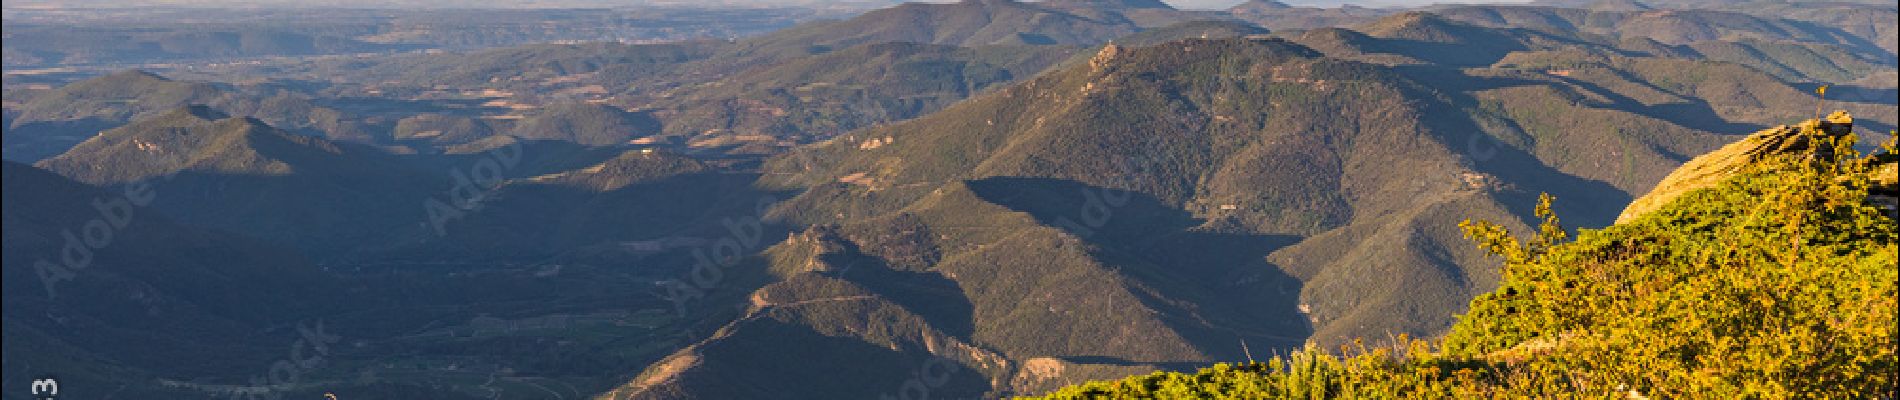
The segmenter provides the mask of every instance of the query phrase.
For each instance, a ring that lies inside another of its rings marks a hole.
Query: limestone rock
[[[1099,71],[1121,54],[1123,50],[1121,47],[1111,42],[1106,45],[1100,52],[1090,60],[1090,64],[1093,69]]]
[[[1632,202],[1618,217],[1616,223],[1624,223],[1663,206],[1676,198],[1693,191],[1714,186],[1729,177],[1745,172],[1758,163],[1776,156],[1806,156],[1812,158],[1827,158],[1830,148],[1813,146],[1817,139],[1842,136],[1852,132],[1852,117],[1844,111],[1838,111],[1822,119],[1805,121],[1794,126],[1784,125],[1763,130],[1750,135],[1742,140],[1690,160],[1667,176],[1648,193]]]

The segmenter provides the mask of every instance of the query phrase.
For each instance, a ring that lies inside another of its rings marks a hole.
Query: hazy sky
[[[1366,6],[1422,6],[1437,3],[1515,3],[1528,2],[1528,0],[1280,0],[1281,2],[1297,6],[1334,7],[1345,4],[1352,4]],[[1244,2],[1247,0],[1162,0],[1177,8],[1186,9],[1225,9]]]
[[[384,0],[17,0],[6,2],[6,8],[75,7],[101,7],[167,5],[225,6],[246,5],[270,7],[278,5],[363,7],[388,6]],[[884,0],[427,0],[423,4],[454,5],[451,7],[475,7],[519,8],[533,4],[579,4],[587,6],[603,6],[643,4],[693,4],[760,5],[765,4],[884,3]],[[1522,2],[1528,0],[1279,0],[1297,6],[1336,7],[1343,4],[1369,6],[1421,6],[1436,3],[1485,3]],[[1225,9],[1246,0],[1162,0],[1178,8],[1187,9]],[[903,1],[953,2],[958,0],[905,0]]]
[[[1163,0],[1176,8],[1202,9],[1223,8],[1227,8],[1243,2],[1245,0]]]

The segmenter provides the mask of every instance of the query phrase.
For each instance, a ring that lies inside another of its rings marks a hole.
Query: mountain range
[[[1543,219],[1535,232],[1522,237],[1483,219],[1459,224],[1475,243],[1503,260],[1506,277],[1495,291],[1473,298],[1470,311],[1446,335],[1428,340],[1399,337],[1390,344],[1344,346],[1337,355],[1313,346],[1260,363],[1220,364],[1193,374],[1160,373],[1066,387],[1044,398],[1162,397],[1213,398],[1344,396],[1463,397],[1477,394],[1543,396],[1555,393],[1605,393],[1633,397],[1723,394],[1829,393],[1878,397],[1892,390],[1893,324],[1895,306],[1894,229],[1897,158],[1890,140],[1880,153],[1864,156],[1851,149],[1853,118],[1843,111],[1823,117],[1759,131],[1682,165],[1653,191],[1630,204],[1616,224],[1600,230],[1582,229],[1574,241],[1551,206],[1554,198],[1540,195],[1535,213]],[[1821,379],[1789,379],[1792,369]],[[1735,362],[1765,358],[1795,362]],[[1824,342],[1818,346],[1768,345]],[[1780,329],[1782,323],[1807,329]],[[1710,328],[1684,331],[1682,325]],[[1792,235],[1799,245],[1783,244]]]
[[[1224,11],[1182,11],[1152,0],[968,1],[904,4],[738,40],[564,44],[104,75],[42,90],[9,88],[6,111],[6,384],[51,370],[76,383],[150,397],[228,396],[241,391],[348,398],[829,398],[1034,396],[1089,382],[1366,343],[1445,336],[1504,285],[1522,281],[1470,241],[1461,221],[1485,220],[1510,233],[1534,230],[1553,212],[1571,227],[1610,228],[1642,194],[1670,190],[1677,167],[1754,132],[1837,109],[1853,114],[1861,150],[1890,140],[1900,121],[1891,23],[1875,23],[1894,8],[1860,4],[1750,9],[1736,3],[1442,6],[1417,9],[1311,8],[1258,0]],[[268,387],[246,380],[265,373],[319,321],[337,338],[321,363],[297,362],[294,382]],[[71,246],[94,254],[90,263],[64,261]],[[1528,208],[1546,194],[1561,199],[1546,210]]]

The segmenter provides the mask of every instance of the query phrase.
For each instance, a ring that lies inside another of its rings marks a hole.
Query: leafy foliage
[[[1489,222],[1466,222],[1467,235],[1505,261],[1501,288],[1474,300],[1470,312],[1436,345],[1402,338],[1391,348],[1346,348],[1343,356],[1324,355],[1314,347],[1262,364],[1218,365],[1195,374],[1157,373],[1116,382],[1094,382],[1057,391],[1046,398],[1252,398],[1392,396],[1491,397],[1567,393],[1583,397],[1732,397],[1749,398],[1876,397],[1893,395],[1896,364],[1896,255],[1900,234],[1892,220],[1866,201],[1884,157],[1860,157],[1851,149],[1852,136],[1832,140],[1836,156],[1815,161],[1789,156],[1768,160],[1714,188],[1694,192],[1636,220],[1599,230],[1581,230],[1573,243],[1550,210],[1551,196],[1541,197],[1536,212],[1544,220],[1534,236],[1523,241]]]

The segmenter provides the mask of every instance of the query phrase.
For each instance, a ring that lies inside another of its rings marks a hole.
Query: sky
[[[1189,9],[1209,9],[1226,8],[1244,2],[1239,0],[1163,0],[1176,8]]]
[[[1297,6],[1302,6],[1332,8],[1347,4],[1366,6],[1423,6],[1435,4],[1448,4],[1452,3],[1463,4],[1498,3],[1526,3],[1530,0],[1280,0],[1281,2]],[[1162,0],[1177,8],[1186,9],[1225,9],[1243,2],[1245,0]]]
[[[305,5],[331,3],[349,6],[360,6],[379,3],[373,0],[22,0],[6,2],[9,9],[18,6],[71,6],[108,7],[130,5],[182,5],[205,4],[229,5],[236,4],[281,4],[288,1]],[[1300,6],[1336,7],[1342,4],[1389,6],[1419,6],[1445,2],[1476,3],[1510,2],[1524,0],[1280,0],[1285,3]],[[878,3],[880,0],[712,0],[705,3],[748,4],[778,4],[869,3]],[[1162,0],[1178,8],[1185,9],[1225,9],[1246,0]],[[457,6],[514,8],[528,2],[545,2],[549,0],[442,0],[443,3],[459,3]],[[681,3],[677,0],[577,0],[582,3],[597,5],[652,3]],[[908,0],[913,1],[948,2],[955,0]]]

